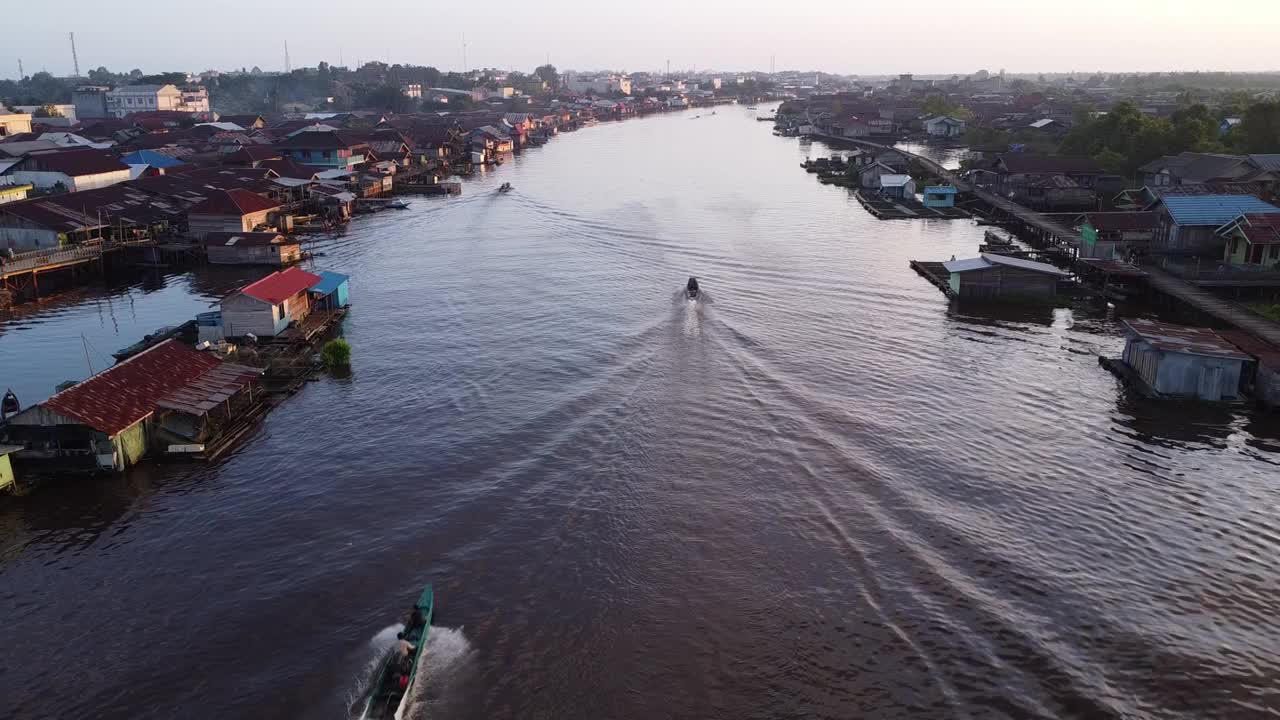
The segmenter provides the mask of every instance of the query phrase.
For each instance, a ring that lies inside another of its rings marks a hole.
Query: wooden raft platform
[[[950,298],[955,297],[950,285],[950,274],[945,268],[943,262],[932,262],[911,260],[909,264],[911,268],[942,291]]]
[[[431,195],[460,195],[462,191],[462,186],[460,182],[443,182],[441,183],[407,183],[395,185],[395,191],[400,192],[413,193]]]
[[[907,219],[966,219],[971,216],[962,209],[953,207],[949,208],[928,208],[916,200],[898,199],[866,194],[856,190],[855,196],[863,207],[876,218],[882,220]]]

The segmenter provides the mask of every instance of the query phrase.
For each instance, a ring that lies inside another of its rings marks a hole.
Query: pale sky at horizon
[[[1188,0],[1081,0],[1058,4],[989,0],[937,5],[941,11],[927,16],[924,2],[893,4],[822,0],[784,4],[721,0],[575,3],[553,0],[451,5],[389,0],[367,6],[332,0],[277,4],[234,0],[212,3],[64,0],[55,6],[21,3],[4,13],[0,47],[0,78],[16,79],[20,57],[28,75],[44,69],[58,76],[72,74],[72,59],[67,33],[74,30],[82,73],[102,65],[116,72],[139,68],[148,73],[173,70],[194,71],[258,66],[265,70],[283,70],[286,38],[293,67],[375,60],[435,66],[443,70],[461,69],[464,27],[468,66],[530,70],[548,59],[560,69],[658,70],[670,59],[672,69],[769,70],[770,56],[776,54],[778,69],[814,70],[850,74],[963,74],[982,69],[1013,72],[1219,70],[1253,71],[1280,70],[1280,1],[1247,0],[1231,4],[1227,14]],[[924,42],[915,33],[935,33]]]

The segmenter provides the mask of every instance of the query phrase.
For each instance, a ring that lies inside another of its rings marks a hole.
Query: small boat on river
[[[415,681],[423,674],[424,648],[428,639],[433,610],[433,587],[428,583],[410,611],[410,616],[394,647],[379,667],[378,675],[370,691],[361,720],[386,720],[403,718],[407,698],[411,697]]]
[[[408,209],[411,204],[401,199],[393,199],[386,203],[386,208],[401,210]]]
[[[512,185],[508,182],[504,182],[498,189],[498,192],[503,193],[509,192],[513,189]]]
[[[686,287],[686,294],[689,300],[697,300],[700,294],[700,288],[696,277],[689,277]]]

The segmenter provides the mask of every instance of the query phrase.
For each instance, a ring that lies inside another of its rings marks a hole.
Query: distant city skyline
[[[232,0],[212,6],[113,5],[67,0],[54,13],[39,5],[20,5],[6,13],[7,34],[0,56],[0,78],[17,79],[20,59],[28,75],[44,70],[58,76],[72,75],[73,64],[68,32],[75,32],[81,73],[102,66],[116,72],[252,68],[284,70],[286,39],[292,67],[372,61],[433,66],[445,71],[463,69],[463,28],[476,27],[466,35],[467,68],[496,67],[529,71],[548,60],[559,68],[646,70],[708,68],[730,71],[768,71],[772,55],[778,69],[817,70],[841,74],[966,74],[982,69],[1020,73],[1056,72],[1249,71],[1280,70],[1273,47],[1280,20],[1280,3],[1246,0],[1220,16],[1191,3],[1120,3],[1086,0],[1053,7],[1030,6],[1005,0],[978,0],[954,7],[915,5],[858,7],[827,0],[779,8],[716,0],[694,4],[660,0],[641,6],[576,5],[555,0],[537,5],[499,1],[484,6],[499,22],[474,23],[475,9],[387,0],[370,13],[352,12],[349,5],[323,0],[291,7]]]

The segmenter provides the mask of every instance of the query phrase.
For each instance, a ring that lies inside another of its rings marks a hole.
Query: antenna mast
[[[25,73],[22,62],[21,58],[18,58],[18,63],[20,75],[19,76],[19,80],[20,82],[25,79]]]
[[[78,62],[78,57],[75,43],[74,32],[70,32],[69,35],[73,59],[74,74],[76,78],[80,77],[80,70]]]
[[[291,73],[291,65],[289,55],[287,39],[284,42],[285,68],[286,74]]]
[[[462,71],[464,74],[468,71],[467,54],[467,46],[465,34],[464,32],[462,35],[462,43],[463,65]]]

